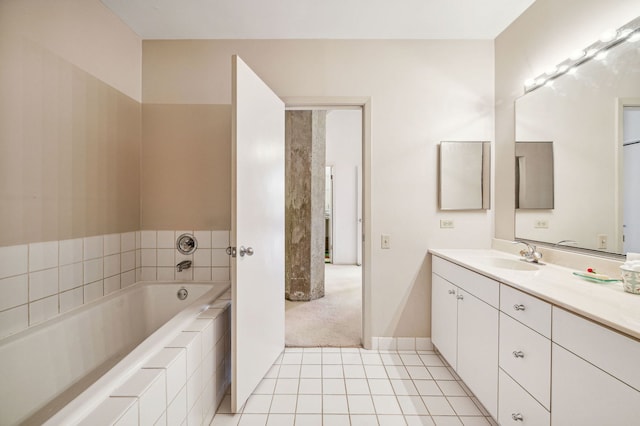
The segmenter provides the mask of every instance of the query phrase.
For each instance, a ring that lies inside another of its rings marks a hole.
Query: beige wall
[[[153,230],[230,230],[231,150],[231,105],[163,104],[145,104],[142,109],[142,125],[141,214],[142,229]]]
[[[140,40],[98,1],[69,0],[53,2],[42,0],[0,1],[0,136],[0,246],[63,239],[139,229],[140,67]]]
[[[617,28],[640,15],[640,2],[636,0],[538,0],[501,34],[495,40],[496,151],[495,185],[496,189],[495,237],[505,239],[514,239],[514,144],[515,126],[514,103],[516,98],[523,95],[524,80],[540,75],[547,68],[562,61],[573,51],[586,47],[599,38],[600,34],[610,28]]]
[[[231,56],[238,53],[280,97],[325,96],[371,97],[372,141],[371,222],[373,233],[366,236],[372,247],[372,336],[430,336],[430,263],[427,253],[429,247],[489,247],[491,238],[491,215],[487,212],[437,212],[437,144],[442,140],[493,140],[494,107],[493,66],[493,41],[415,41],[241,40],[204,41],[144,41],[143,46],[143,103],[148,104],[229,104],[231,100]],[[229,210],[229,199],[220,197],[209,215]],[[157,199],[158,208],[168,209],[167,217],[173,217],[171,210],[182,208],[179,204]],[[382,233],[391,235],[391,250],[381,250],[379,240]],[[455,229],[439,229],[439,219],[454,219]],[[193,181],[194,194],[206,195],[210,188]],[[189,156],[198,156],[202,151],[195,146]],[[143,171],[143,183],[148,178]]]

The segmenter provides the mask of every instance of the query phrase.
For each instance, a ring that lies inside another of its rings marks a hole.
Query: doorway
[[[363,106],[344,107],[327,105],[319,107],[315,106],[293,107],[294,110],[321,110],[326,112],[325,188],[324,209],[322,213],[324,220],[324,241],[322,257],[325,264],[324,297],[309,301],[285,301],[285,345],[290,346],[315,347],[348,347],[361,346],[365,343],[363,318],[365,295],[363,281],[362,241],[363,211],[362,165],[363,161]]]
[[[640,186],[640,154],[640,106],[632,106],[624,105],[623,110],[623,183],[623,253],[634,252],[640,251],[640,202],[637,197],[638,189]]]

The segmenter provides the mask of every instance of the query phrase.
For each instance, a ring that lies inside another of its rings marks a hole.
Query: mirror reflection
[[[540,182],[530,177],[530,169],[524,172],[534,188],[524,187],[527,194],[538,191],[544,193],[544,186],[550,185],[551,196],[545,199],[546,207],[532,207],[522,195],[523,187],[520,181],[519,207],[515,213],[515,238],[545,242],[553,244],[568,240],[577,247],[619,254],[640,250],[640,146],[640,41],[625,41],[611,48],[604,54],[592,59],[540,88],[528,93],[516,101],[516,142],[528,142],[552,141],[552,157],[545,162],[552,181]],[[523,157],[521,149],[531,149],[525,144],[516,143],[516,156]],[[523,167],[527,167],[532,163],[525,157]],[[521,180],[524,173],[519,170]]]

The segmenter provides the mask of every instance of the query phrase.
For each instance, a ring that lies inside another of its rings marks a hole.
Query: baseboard
[[[375,350],[408,351],[432,351],[434,348],[430,338],[416,337],[372,337],[371,349]]]

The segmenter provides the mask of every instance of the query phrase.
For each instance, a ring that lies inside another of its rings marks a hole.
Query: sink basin
[[[534,264],[519,260],[512,259],[498,258],[487,258],[486,261],[487,265],[498,268],[519,271],[537,271],[540,266]]]

